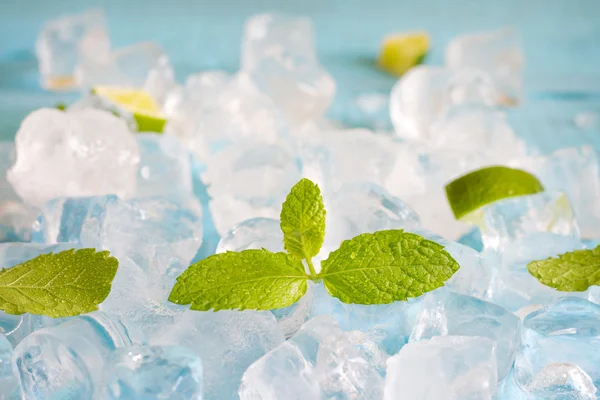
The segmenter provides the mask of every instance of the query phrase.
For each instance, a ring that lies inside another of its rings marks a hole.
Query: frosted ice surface
[[[165,128],[166,132],[177,136],[193,150],[203,162],[209,163],[213,154],[233,144],[238,145],[240,141],[247,140],[270,144],[280,143],[287,133],[287,126],[281,111],[267,95],[260,92],[246,74],[240,73],[230,77],[219,71],[203,73],[189,78],[184,88],[174,94],[166,105],[169,121]]]
[[[478,211],[481,215],[478,224],[481,232],[483,244],[486,250],[493,250],[502,251],[516,241],[530,234],[538,232],[547,232],[575,238],[579,238],[579,227],[575,217],[574,212],[567,196],[564,192],[545,191],[534,195],[509,198],[498,201],[483,207]]]
[[[166,98],[167,94],[175,85],[172,68],[167,57],[159,46],[152,42],[137,43],[114,51],[102,59],[95,59],[82,62],[76,67],[76,77],[78,85],[85,91],[99,85],[113,86],[144,89],[150,94],[161,104]]]
[[[39,206],[53,198],[115,194],[121,197],[126,197],[134,193],[139,157],[139,150],[135,138],[123,120],[107,112],[91,109],[87,109],[70,112],[43,108],[30,113],[23,121],[16,135],[16,162],[8,172],[7,177],[15,190],[26,202]]]
[[[26,241],[30,239],[32,226],[37,215],[37,210],[33,207],[27,206],[15,192],[11,184],[7,181],[6,176],[7,171],[15,161],[16,157],[15,146],[14,142],[0,142],[0,242],[9,241]]]
[[[18,385],[17,379],[12,369],[11,359],[13,351],[13,346],[5,336],[0,335],[0,399],[8,398],[8,395],[14,392]]]
[[[283,245],[283,233],[280,227],[280,222],[278,219],[264,218],[253,218],[244,221],[236,225],[225,233],[217,245],[216,253],[222,253],[228,251],[240,251],[248,249],[259,249],[264,248],[272,252],[281,252],[285,251]]]
[[[239,392],[241,400],[259,399],[266,400],[274,400],[283,398],[306,399],[334,398],[339,399],[361,399],[370,400],[381,399],[383,386],[381,371],[386,356],[379,350],[378,345],[361,332],[342,332],[333,318],[328,316],[321,316],[308,321],[291,339],[272,350],[249,367],[243,377]]]
[[[210,400],[233,399],[237,398],[237,393],[243,373],[250,365],[269,351],[284,342],[284,336],[280,329],[274,316],[269,312],[243,311],[232,311],[204,312],[191,310],[186,312],[180,317],[175,325],[169,329],[160,337],[155,339],[153,344],[170,345],[180,345],[189,347],[199,355],[202,361],[204,373],[204,400]]]
[[[522,92],[522,71],[524,64],[524,56],[521,48],[519,32],[512,28],[504,28],[493,31],[464,34],[453,38],[446,48],[445,65],[451,68],[476,67],[489,72],[493,79],[498,92],[495,102],[505,105],[514,105],[519,102]]]
[[[497,389],[497,377],[496,356],[493,342],[489,338],[478,337],[444,336],[409,344],[403,347],[398,354],[389,359],[385,388],[384,400],[435,400],[439,399],[452,400],[491,400],[495,397]]]
[[[511,369],[519,343],[520,333],[520,321],[518,317],[498,305],[471,297],[455,293],[443,288],[426,294],[419,303],[420,309],[415,322],[410,339],[413,342],[431,338],[435,336],[476,336],[487,337],[494,342],[497,357],[499,381],[504,379]]]
[[[255,142],[244,142],[216,154],[209,164],[207,174],[203,177],[209,186],[209,194],[212,198],[210,205],[217,231],[222,235],[235,225],[247,219],[258,217],[278,218],[282,204],[290,190],[301,178],[300,170],[295,158],[285,147],[274,145],[267,145]]]
[[[390,116],[397,135],[404,139],[411,140],[430,141],[432,124],[446,112],[454,106],[469,104],[477,104],[488,105],[492,103],[494,92],[493,84],[490,78],[485,72],[475,69],[466,69],[452,70],[440,67],[425,66],[421,65],[409,70],[392,88],[390,96]]]
[[[369,182],[346,182],[330,196],[326,195],[324,200],[327,213],[327,231],[324,246],[319,256],[326,258],[328,252],[337,249],[342,241],[350,239],[363,233],[373,233],[380,230],[399,229],[412,230],[420,225],[420,219],[414,210],[400,199],[392,195],[379,185]]]
[[[586,292],[573,293],[559,292],[542,284],[533,277],[527,269],[527,263],[536,260],[541,260],[584,247],[578,238],[561,236],[547,232],[540,232],[528,235],[515,242],[499,253],[487,252],[486,256],[498,267],[491,288],[491,301],[513,312],[517,311],[524,307],[540,304],[548,304],[559,297],[568,295],[586,297]]]
[[[177,139],[167,135],[145,134],[138,134],[136,138],[140,149],[140,160],[136,192],[136,197],[144,197],[159,196],[177,199],[184,199],[193,195],[192,172],[189,150],[184,147]]]
[[[166,399],[175,400],[202,400],[202,383],[203,373],[201,359],[188,348],[176,346],[135,346],[125,349],[118,349],[113,356],[105,371],[106,398],[110,400]]]
[[[242,46],[241,70],[248,74],[260,89],[269,95],[278,106],[283,109],[289,119],[296,122],[318,118],[324,114],[332,101],[335,93],[335,81],[319,63],[316,52],[312,22],[308,18],[289,16],[281,14],[260,14],[249,18],[246,23]]]
[[[319,316],[333,316],[344,331],[358,330],[377,337],[383,349],[389,354],[394,354],[407,342],[410,335],[415,314],[410,312],[410,307],[418,300],[400,301],[389,304],[375,305],[346,304],[328,294],[322,283],[312,287],[314,296],[311,314],[311,318]]]
[[[558,150],[549,155],[515,161],[515,165],[532,173],[538,177],[546,190],[562,191],[567,194],[575,212],[582,236],[586,238],[593,238],[600,237],[600,209],[597,205],[596,199],[600,196],[600,168],[598,154],[592,146],[583,146],[578,148],[568,148]]]
[[[43,27],[36,41],[36,51],[43,87],[52,90],[70,89],[75,86],[74,71],[76,65],[81,62],[93,62],[104,59],[110,51],[110,40],[108,35],[104,13],[98,9],[93,9],[79,14],[69,15],[48,21]]]
[[[566,297],[528,315],[523,322],[524,328],[521,347],[515,361],[515,381],[526,391],[541,395],[559,392],[566,398],[587,399],[596,398],[600,384],[600,354],[598,350],[600,339],[600,306],[580,298]]]
[[[21,341],[14,350],[13,369],[18,373],[22,393],[25,398],[39,398],[73,400],[92,398],[101,388],[102,370],[108,361],[111,352],[116,349],[144,343],[143,336],[130,324],[100,312],[75,317],[58,326],[39,330],[31,334]]]

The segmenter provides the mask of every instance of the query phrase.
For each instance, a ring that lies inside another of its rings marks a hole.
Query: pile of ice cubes
[[[42,80],[49,89],[77,84],[84,92],[98,83],[144,89],[156,98],[168,120],[164,135],[132,132],[126,122],[85,98],[65,111],[46,109],[34,111],[24,120],[13,143],[0,143],[0,264],[7,268],[44,253],[85,246],[109,250],[121,262],[111,293],[96,313],[58,320],[34,315],[0,315],[0,399],[132,399],[279,400],[283,399],[412,400],[487,400],[598,399],[600,382],[600,290],[564,294],[543,286],[527,273],[526,263],[590,245],[600,236],[600,179],[598,155],[591,147],[564,149],[543,157],[527,147],[507,121],[504,107],[520,103],[523,56],[516,31],[504,30],[458,36],[447,46],[445,66],[417,66],[396,83],[387,101],[395,132],[375,133],[367,129],[348,129],[324,116],[335,93],[335,83],[316,57],[312,24],[307,18],[269,14],[252,16],[246,24],[239,72],[203,71],[178,84],[166,54],[151,42],[112,50],[101,11],[94,11],[50,21],[36,42]],[[385,229],[407,229],[444,245],[462,267],[444,287],[410,301],[374,306],[343,304],[317,283],[299,303],[282,310],[199,312],[169,303],[167,297],[176,277],[193,261],[216,251],[208,245],[219,234],[218,252],[264,247],[274,252],[283,250],[278,220],[281,203],[292,186],[304,175],[321,185],[327,210],[327,237],[318,262],[343,241],[361,233]],[[493,164],[515,165],[537,174],[547,192],[499,201],[484,208],[477,230],[454,220],[444,196],[444,184],[467,171]]]

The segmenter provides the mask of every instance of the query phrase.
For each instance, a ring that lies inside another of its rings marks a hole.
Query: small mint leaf
[[[371,304],[384,304],[417,296],[440,287],[459,269],[459,265],[441,245],[415,234],[397,230],[377,231],[373,234],[367,233],[343,242],[340,248],[329,255],[328,259],[322,262],[322,270],[318,277],[323,279],[326,288],[331,295],[346,303]]]
[[[530,273],[539,281],[543,284],[561,291],[575,292],[576,291],[585,291],[591,286],[596,285],[600,285],[600,246],[593,249],[577,250],[560,255],[555,258],[549,258],[545,260],[535,261],[530,262],[527,266]]]
[[[308,261],[318,254],[324,241],[325,229],[325,218],[326,214],[320,190],[318,186],[308,179],[304,178],[297,183],[291,190],[282,206],[280,218],[280,225],[284,235],[284,247],[288,253],[300,260],[305,259]]]
[[[192,265],[177,278],[177,282],[169,297],[169,301],[178,304],[191,304],[191,309],[205,311],[212,309],[216,311],[224,309],[246,309],[267,310],[286,307],[294,303],[304,295],[307,289],[307,278],[302,262],[285,253],[272,253],[264,249],[253,249],[240,252],[229,252],[213,255]]]
[[[98,309],[97,305],[101,303],[110,293],[111,283],[115,276],[118,266],[118,260],[110,256],[108,251],[97,252],[93,249],[84,249],[76,250],[72,249],[56,253],[44,254],[8,269],[3,269],[0,273],[0,309],[10,314],[18,314],[27,313],[44,315],[55,318],[73,316],[93,311]]]

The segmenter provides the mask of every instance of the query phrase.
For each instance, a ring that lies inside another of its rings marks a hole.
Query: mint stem
[[[317,275],[313,264],[312,261],[312,259],[308,258],[307,257],[306,261],[309,268],[310,273],[310,277],[313,281],[317,279]]]

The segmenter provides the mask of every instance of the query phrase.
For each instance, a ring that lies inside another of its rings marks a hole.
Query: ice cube
[[[425,66],[417,66],[405,74],[392,88],[390,96],[390,116],[397,136],[409,140],[430,141],[432,124],[444,114],[450,107],[466,104],[478,104],[489,105],[493,103],[494,87],[490,77],[483,71],[471,68],[454,70],[439,67]]]
[[[289,119],[293,121],[304,121],[321,117],[331,104],[335,91],[335,81],[319,63],[315,48],[313,26],[308,18],[291,16],[280,14],[260,14],[249,18],[246,23],[242,47],[241,70],[250,75],[259,88],[270,96],[277,105],[283,109]]]
[[[59,110],[42,108],[29,114],[22,123],[16,136],[16,162],[8,172],[7,177],[17,193],[27,202],[40,207],[47,201],[53,198],[115,194],[121,197],[126,197],[134,193],[139,157],[139,151],[135,138],[123,120],[107,112],[92,109],[64,112]]]
[[[184,199],[193,195],[192,174],[190,155],[189,151],[175,138],[168,135],[146,134],[137,134],[137,140],[140,150],[140,161],[136,192],[136,197],[144,197],[159,196],[177,199]]]
[[[381,398],[383,386],[383,379],[379,369],[386,358],[379,350],[377,344],[360,332],[342,332],[333,318],[328,316],[321,316],[308,321],[291,339],[272,350],[249,367],[243,377],[239,392],[241,400],[259,399],[266,400],[275,400],[283,398],[306,399],[326,398],[375,400]]]
[[[154,340],[154,344],[187,346],[197,353],[202,360],[204,373],[204,400],[210,400],[233,399],[237,398],[237,391],[244,371],[255,361],[272,349],[284,342],[284,336],[279,328],[275,318],[270,312],[236,311],[203,312],[189,310],[178,319],[177,323],[169,329],[160,337]]]
[[[98,9],[93,9],[79,14],[69,15],[54,19],[46,23],[39,34],[35,46],[40,72],[43,87],[50,90],[59,90],[69,89],[75,87],[74,70],[76,65],[80,62],[93,62],[107,57],[110,50],[110,41],[107,30],[105,18],[103,11]]]
[[[293,155],[285,147],[252,142],[245,142],[229,148],[217,154],[210,163],[205,177],[209,187],[209,193],[212,198],[210,205],[217,231],[222,235],[235,225],[249,218],[259,217],[278,218],[280,213],[282,203],[291,189],[301,178],[300,170]]]
[[[15,146],[14,142],[0,142],[0,242],[9,241],[26,241],[30,240],[32,226],[35,220],[37,213],[36,209],[25,204],[15,192],[12,186],[6,179],[6,172],[15,161],[16,157]]]
[[[313,304],[310,317],[312,318],[323,315],[334,317],[344,331],[358,330],[379,337],[383,349],[389,354],[395,354],[408,340],[412,327],[414,316],[409,311],[411,305],[419,300],[400,301],[389,304],[373,305],[349,304],[342,302],[328,293],[322,284],[313,286]]]
[[[400,199],[392,195],[379,185],[369,182],[347,182],[331,195],[324,199],[327,212],[327,233],[324,247],[321,251],[321,256],[326,258],[329,252],[337,249],[342,241],[350,239],[363,233],[373,233],[380,230],[399,229],[412,230],[420,225],[420,219],[414,210]]]
[[[483,244],[486,250],[503,251],[514,242],[530,234],[538,232],[547,232],[575,238],[579,238],[579,228],[572,208],[566,193],[546,191],[535,195],[514,197],[500,200],[481,208],[477,218],[482,237]]]
[[[519,103],[522,93],[522,71],[524,63],[524,56],[521,48],[519,32],[512,28],[504,28],[495,31],[479,32],[466,34],[455,37],[447,46],[445,54],[445,65],[451,68],[472,67],[480,68],[490,73],[498,90],[496,103],[504,105],[513,105]]]
[[[17,379],[12,370],[11,358],[13,353],[13,347],[6,337],[0,334],[0,399],[5,399],[3,398],[9,399],[9,395],[15,392],[18,385]]]
[[[344,110],[343,120],[347,126],[370,129],[377,133],[386,134],[391,134],[393,128],[389,114],[389,95],[384,93],[372,92],[362,93],[351,99]]]
[[[560,391],[567,398],[588,399],[595,398],[599,388],[600,376],[600,354],[598,350],[600,343],[600,306],[580,298],[564,297],[549,305],[528,315],[523,322],[524,328],[521,347],[515,361],[515,379],[518,385],[527,392],[532,392],[537,395],[547,395]]]
[[[490,338],[494,343],[498,368],[498,379],[501,380],[505,378],[511,369],[519,343],[520,333],[520,321],[517,316],[497,305],[471,297],[455,293],[443,288],[425,295],[419,304],[420,310],[417,316],[410,338],[410,342],[414,342],[429,339],[435,336],[478,336]]]
[[[435,400],[439,399],[452,400],[490,400],[496,397],[497,385],[497,370],[494,344],[489,338],[479,337],[444,336],[409,344],[403,347],[398,354],[389,359],[385,387],[384,400]]]
[[[168,59],[161,48],[156,43],[150,42],[137,43],[114,51],[102,59],[85,60],[77,65],[75,73],[77,83],[82,90],[87,91],[97,86],[111,86],[144,89],[161,104],[166,98],[168,91],[175,86],[172,68]]]
[[[276,219],[264,218],[251,218],[236,225],[225,233],[217,245],[216,253],[222,253],[228,251],[240,251],[248,249],[259,249],[264,248],[272,252],[281,252],[285,251],[283,245],[283,233],[280,227],[280,221]]]
[[[598,154],[592,146],[583,146],[578,148],[560,149],[549,155],[515,161],[515,165],[529,171],[538,177],[547,191],[562,191],[567,194],[575,212],[582,236],[586,238],[593,238],[600,237],[600,208],[596,206],[596,200],[600,195],[600,170]]]
[[[254,84],[246,74],[240,73],[230,77],[221,71],[213,71],[191,76],[187,81],[185,87],[175,93],[165,106],[169,117],[165,131],[180,138],[185,144],[193,150],[204,163],[209,163],[213,154],[241,141],[248,140],[269,144],[280,143],[287,133],[287,126],[280,110],[268,96],[258,91]]]
[[[202,400],[202,382],[203,373],[201,359],[188,348],[175,346],[135,346],[125,349],[118,349],[113,356],[105,371],[106,399],[113,400],[156,399],[187,400]]]
[[[508,246],[500,253],[488,252],[486,255],[497,267],[490,291],[490,301],[495,303],[515,313],[522,308],[538,304],[547,304],[558,298],[565,295],[586,297],[586,292],[573,293],[559,292],[542,284],[530,274],[526,267],[528,263],[535,260],[541,260],[584,247],[578,238],[567,237],[545,232],[541,232],[528,235]]]
[[[14,350],[13,361],[13,369],[18,373],[22,394],[26,398],[60,398],[66,400],[76,400],[95,397],[101,388],[102,370],[108,360],[110,353],[116,349],[128,347],[134,344],[143,344],[144,340],[141,334],[131,325],[101,312],[96,312],[76,317],[58,326],[39,330],[31,334],[21,341]]]
[[[467,104],[451,107],[445,112],[430,127],[431,142],[435,147],[485,153],[493,157],[497,155],[504,156],[509,155],[514,158],[527,155],[526,145],[515,133],[509,124],[504,113],[484,104]]]

